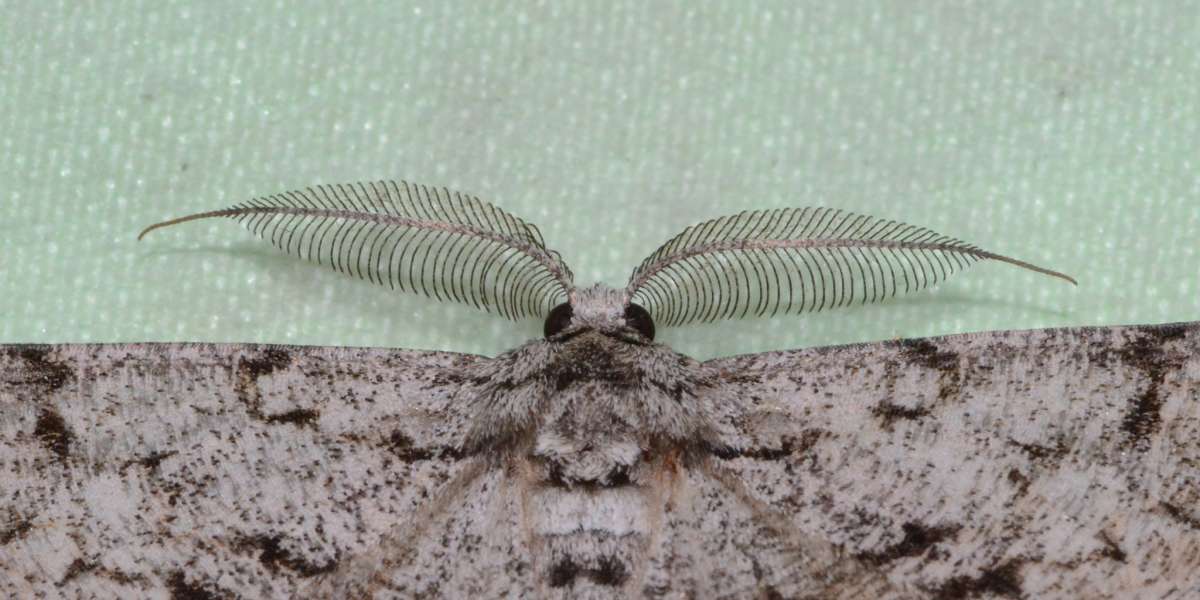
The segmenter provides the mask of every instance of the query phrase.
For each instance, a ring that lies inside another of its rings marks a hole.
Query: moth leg
[[[668,520],[679,510],[681,494],[685,492],[680,467],[680,457],[678,451],[673,450],[656,458],[646,471],[647,477],[638,490],[641,502],[646,508],[645,538],[640,544],[641,559],[633,562],[633,569],[624,587],[625,593],[631,596],[656,597],[669,587],[669,581],[655,578],[665,572],[661,559],[671,548],[662,546],[665,540],[664,532]]]
[[[692,525],[696,517],[695,494],[688,482],[688,472],[678,463],[679,455],[670,455],[667,459],[661,460],[656,473],[656,478],[645,497],[648,506],[659,509],[652,512],[651,536],[647,544],[649,555],[641,567],[640,590],[645,597],[687,597],[706,590],[706,586],[689,575],[712,572],[712,566],[705,561],[709,556],[699,550],[703,546],[699,533]]]
[[[548,589],[548,583],[539,575],[543,572],[540,558],[544,553],[547,545],[544,539],[536,531],[536,515],[534,493],[540,478],[536,468],[531,461],[517,457],[518,452],[513,454],[508,467],[515,477],[504,477],[501,484],[506,489],[515,491],[520,511],[520,532],[530,551],[530,571],[537,580],[536,588],[539,599],[552,597],[552,590]]]
[[[461,471],[438,489],[431,501],[408,520],[381,537],[371,549],[348,559],[341,564],[330,574],[314,581],[305,596],[319,598],[373,598],[380,590],[390,585],[389,575],[412,560],[417,551],[416,545],[424,538],[430,528],[438,523],[457,499],[462,498],[467,491],[487,470],[489,463],[485,458],[470,459]]]
[[[737,474],[706,457],[699,462],[699,470],[726,490],[743,506],[750,511],[756,522],[784,542],[790,553],[796,556],[794,567],[810,581],[819,582],[822,587],[817,590],[805,590],[806,594],[822,598],[874,598],[896,593],[885,578],[858,560],[843,553],[834,545],[814,535],[807,535],[797,530],[787,516],[753,495]]]

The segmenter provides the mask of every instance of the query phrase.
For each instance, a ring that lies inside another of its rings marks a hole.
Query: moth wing
[[[883,597],[957,597],[991,594],[1027,597],[1164,597],[1200,588],[1200,390],[1200,323],[1174,325],[997,332],[741,356],[705,362],[718,383],[709,391],[720,402],[744,408],[726,422],[726,450],[713,460],[742,482],[754,500],[787,517],[794,532],[827,540],[842,552],[828,567],[854,571],[857,564],[876,571],[888,584]]]
[[[234,595],[247,598],[293,597],[319,576],[333,572],[341,561],[366,550],[382,533],[420,513],[437,490],[471,466],[455,449],[466,423],[452,400],[463,370],[481,356],[376,349],[185,344],[0,346],[0,527],[0,597],[119,597]]]

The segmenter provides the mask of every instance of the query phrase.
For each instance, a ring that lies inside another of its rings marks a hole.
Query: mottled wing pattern
[[[452,443],[461,437],[464,420],[450,401],[457,384],[454,375],[479,357],[446,353],[343,348],[184,344],[0,346],[0,597],[195,598],[294,598],[312,582],[377,542],[379,535],[441,503],[435,492],[454,479],[469,479],[475,462],[459,456]]]
[[[507,362],[449,353],[303,347],[202,345],[0,346],[0,593],[7,597],[504,597],[611,598],[624,596],[734,598],[1184,597],[1200,588],[1200,324],[1167,326],[1004,332],[753,355],[704,362],[693,402],[718,408],[719,432],[642,455],[644,470],[626,480],[568,486],[541,471],[529,445],[518,440],[465,454],[462,443],[478,414],[467,414],[475,378]]]
[[[743,482],[752,497],[788,519],[793,530],[832,542],[843,554],[828,566],[873,567],[888,583],[882,597],[1141,598],[1200,598],[1200,323],[1172,325],[998,332],[739,356],[705,362],[721,383],[710,391],[751,409],[736,422],[731,449],[715,461]],[[798,590],[780,589],[783,598]]]

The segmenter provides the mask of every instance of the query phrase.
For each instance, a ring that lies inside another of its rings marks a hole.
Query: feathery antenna
[[[530,316],[545,316],[553,306],[563,301],[572,289],[572,274],[558,253],[546,248],[538,228],[474,196],[402,182],[383,181],[364,184],[326,185],[260,198],[228,208],[190,215],[153,224],[138,234],[138,240],[156,229],[195,220],[218,217],[234,219],[284,252],[381,285],[467,304],[514,319]]]
[[[666,326],[723,319],[818,311],[831,307],[872,302],[928,287],[979,260],[996,260],[1077,284],[1067,275],[985,250],[923,228],[828,208],[795,208],[749,211],[693,225],[658,248],[633,271],[626,289],[632,299],[647,308],[658,322]]]

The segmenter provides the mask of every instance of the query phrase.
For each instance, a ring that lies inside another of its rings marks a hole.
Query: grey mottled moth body
[[[476,305],[512,317],[545,317],[547,335],[496,357],[380,349],[184,344],[0,346],[0,594],[16,597],[357,597],[730,598],[1185,597],[1200,590],[1200,325],[1001,332],[752,355],[698,362],[653,341],[654,326],[833,307],[926,287],[976,259],[997,259],[1063,277],[911,226],[822,209],[748,212],[691,227],[643,262],[624,289],[572,286],[570,271],[530,225],[473,198],[404,184],[317,187],[207,214],[236,218],[285,251],[382,284]]]

